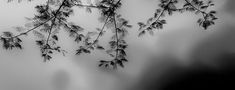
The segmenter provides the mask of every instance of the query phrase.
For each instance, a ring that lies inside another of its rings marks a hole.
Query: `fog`
[[[211,90],[215,88],[219,89],[234,88],[229,81],[235,80],[233,72],[235,56],[235,20],[234,22],[235,11],[234,0],[214,0],[216,5],[216,6],[212,8],[218,11],[216,25],[212,26],[207,30],[203,30],[196,22],[199,17],[191,13],[177,14],[165,18],[168,21],[163,30],[156,30],[154,36],[146,35],[142,37],[138,38],[138,27],[137,22],[144,21],[151,17],[158,3],[157,0],[123,0],[123,6],[120,10],[120,13],[134,26],[129,31],[129,35],[126,39],[129,45],[127,52],[129,62],[125,63],[125,67],[117,70],[103,70],[97,66],[98,60],[107,58],[104,51],[96,51],[91,54],[76,56],[74,49],[78,48],[77,44],[65,34],[60,34],[65,38],[60,38],[60,45],[69,52],[66,56],[59,54],[54,55],[52,60],[45,63],[40,55],[39,49],[34,42],[37,38],[32,35],[22,36],[24,50],[5,50],[0,47],[0,90],[182,90],[207,89]],[[19,3],[15,2],[9,3],[5,0],[0,0],[0,9],[1,13],[0,18],[0,31],[14,31],[13,26],[23,26],[26,22],[25,17],[32,17],[34,14],[34,6],[40,3],[44,3],[46,0],[35,0],[32,2],[25,2]],[[97,19],[99,14],[97,10],[93,10],[93,13],[87,13],[82,9],[78,9],[76,12],[76,16],[71,17],[70,20],[77,23],[86,29],[92,30],[103,25]]]

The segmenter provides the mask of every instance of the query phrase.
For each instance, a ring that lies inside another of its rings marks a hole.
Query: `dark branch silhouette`
[[[66,52],[65,50],[61,49],[61,47],[57,45],[59,38],[56,33],[58,29],[63,29],[68,32],[70,37],[74,38],[74,41],[78,43],[83,43],[76,51],[76,55],[79,55],[83,53],[91,53],[92,50],[105,50],[108,55],[113,59],[109,60],[100,60],[99,67],[111,67],[115,69],[119,66],[124,67],[123,63],[128,61],[126,53],[126,49],[129,44],[125,41],[125,37],[128,33],[128,29],[132,27],[132,25],[129,25],[127,20],[122,17],[117,10],[121,8],[122,4],[122,0],[100,0],[99,3],[93,4],[92,3],[84,4],[79,0],[49,0],[44,4],[35,6],[37,13],[34,17],[29,19],[33,25],[32,27],[24,32],[20,32],[19,34],[15,35],[11,32],[7,31],[1,35],[0,39],[3,43],[3,48],[7,49],[11,49],[16,48],[22,49],[20,36],[25,35],[34,30],[34,35],[39,37],[39,40],[36,40],[36,44],[40,47],[41,55],[44,59],[44,61],[51,60],[54,53],[60,53],[65,54]],[[182,13],[186,11],[192,12],[196,14],[200,14],[203,16],[197,20],[198,24],[206,30],[210,26],[214,24],[217,19],[215,15],[216,11],[212,10],[208,11],[207,8],[214,6],[213,2],[210,0],[159,0],[159,6],[154,14],[154,16],[149,18],[146,23],[140,22],[138,23],[140,32],[138,36],[141,36],[148,32],[152,35],[154,34],[154,30],[163,28],[167,21],[163,18],[167,15],[171,16],[176,12]],[[90,14],[92,11],[92,9],[96,9],[100,11],[101,15],[100,17],[106,19],[101,23],[104,23],[102,27],[97,29],[97,31],[90,31],[85,34],[80,32],[85,32],[86,30],[80,26],[68,21],[68,19],[74,12],[73,8],[85,8]],[[114,30],[112,34],[111,39],[108,43],[110,48],[105,48],[99,44],[100,38],[104,33],[106,27],[109,29]],[[178,6],[179,2],[183,3],[183,6]],[[15,0],[8,0],[9,3]],[[20,2],[23,0],[18,0],[16,1]],[[34,1],[32,0],[26,0],[29,1]]]

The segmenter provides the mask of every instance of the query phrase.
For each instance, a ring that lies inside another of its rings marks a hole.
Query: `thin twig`
[[[203,11],[196,7],[191,3],[187,0],[183,0],[190,5],[192,7],[198,11],[201,12],[201,13],[205,20],[206,20],[205,15],[206,15],[208,14],[204,11]]]
[[[120,0],[116,3],[116,5],[122,1]]]
[[[51,26],[50,27],[48,36],[46,40],[46,46],[48,44],[52,31],[56,18],[54,18],[51,23]]]
[[[201,10],[200,9],[196,7],[191,3],[187,0],[183,0],[191,6],[198,11],[199,11],[204,14],[206,14],[206,12]]]
[[[106,19],[104,24],[101,29],[101,30],[96,38],[92,43],[93,44],[90,44],[87,48],[91,47],[92,46],[96,43],[97,43],[98,40],[101,36],[107,23],[109,22],[108,19],[110,18],[110,14]]]
[[[118,30],[117,26],[116,19],[115,15],[113,15],[114,21],[115,30],[116,42],[116,55],[115,59],[117,59],[118,55],[118,51],[119,47],[118,49],[119,43]]]
[[[71,26],[67,24],[69,23],[67,23],[63,20],[59,19],[63,22],[61,23],[64,23],[70,30],[74,30],[70,27],[68,26]],[[74,31],[74,32],[77,36],[81,34],[78,34],[78,33]]]
[[[105,21],[104,25],[102,26],[101,30],[96,38],[92,43],[93,44],[91,44],[85,49],[89,48],[89,47],[94,45],[98,40],[102,34],[106,25],[109,21],[107,20],[110,18],[110,14],[109,14]],[[121,0],[120,0],[114,5],[118,5],[116,4],[120,3]],[[109,8],[111,8],[110,6]]]
[[[57,10],[54,16],[54,18],[51,23],[50,29],[49,30],[49,34],[46,41],[46,46],[48,44],[50,36],[51,36],[51,34],[54,24],[55,26],[55,21],[57,18],[57,16],[60,10],[63,6],[66,0],[64,0],[60,6]]]
[[[50,45],[47,43],[49,43],[49,39],[50,39],[53,27],[55,24],[55,20],[57,19],[57,15],[58,15],[60,10],[63,6],[66,0],[64,0],[58,9],[57,9],[53,19],[51,22],[51,26],[50,27],[48,36],[46,40],[46,45],[47,45],[46,49],[46,50],[45,54],[48,55],[48,50],[50,49],[47,49],[48,48],[50,48]],[[45,59],[44,62],[46,60],[46,56],[44,59]]]
[[[164,6],[163,8],[159,15],[158,14],[158,18],[157,16],[154,20],[151,21],[154,21],[145,26],[148,26],[149,26],[156,21],[158,21],[162,16],[166,10],[167,9],[166,6],[168,6],[172,1],[173,0],[168,0],[170,1],[166,4],[165,8]],[[144,29],[142,29],[142,31],[146,30],[146,28]],[[149,27],[147,27],[147,28],[148,28]]]
[[[13,37],[10,37],[7,39],[11,39],[16,38],[23,35],[28,35],[26,34],[32,31],[45,24],[52,19],[54,18],[52,17],[50,18],[44,22],[26,31],[17,35]],[[2,37],[5,38],[7,37]]]
[[[84,7],[93,8],[101,9],[104,8],[109,8],[107,7],[103,7],[92,5],[88,5],[78,4],[74,4],[74,6]]]

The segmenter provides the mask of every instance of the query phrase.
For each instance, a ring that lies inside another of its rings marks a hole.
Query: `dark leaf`
[[[100,46],[101,45],[96,46],[96,48],[100,50],[104,50],[104,47]]]
[[[58,41],[58,36],[57,35],[53,35],[52,38],[57,41]]]

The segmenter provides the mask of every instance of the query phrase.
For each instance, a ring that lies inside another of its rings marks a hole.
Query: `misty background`
[[[103,70],[97,67],[98,60],[107,58],[104,51],[96,51],[91,54],[83,54],[79,56],[74,55],[75,51],[78,47],[78,45],[64,33],[61,34],[60,45],[68,52],[65,57],[63,55],[59,54],[54,55],[52,60],[48,62],[43,62],[43,59],[40,55],[39,47],[35,43],[36,37],[31,34],[21,37],[23,41],[22,45],[24,49],[20,50],[16,49],[12,50],[6,50],[0,47],[0,90],[177,90],[178,86],[184,87],[187,85],[190,90],[194,89],[198,86],[202,86],[214,87],[218,84],[221,85],[221,83],[217,83],[212,86],[208,86],[208,83],[202,80],[212,81],[221,77],[222,81],[227,79],[232,80],[234,79],[232,75],[235,57],[235,20],[234,22],[235,10],[235,0],[213,0],[216,6],[212,8],[218,12],[217,16],[220,18],[216,21],[216,25],[212,26],[207,30],[203,30],[196,22],[199,16],[192,13],[175,14],[172,16],[166,17],[167,23],[163,30],[156,30],[154,36],[146,35],[142,37],[138,38],[138,27],[137,22],[144,21],[151,17],[158,5],[158,0],[122,0],[123,5],[119,12],[134,26],[129,31],[129,36],[125,37],[129,45],[127,52],[129,62],[125,63],[125,68],[121,68],[111,71]],[[14,26],[23,26],[26,22],[25,17],[32,17],[35,13],[34,7],[39,4],[44,4],[46,0],[35,0],[32,2],[24,2],[18,3],[17,1],[9,3],[5,0],[0,0],[0,31],[14,31]],[[102,25],[98,20],[99,12],[92,8],[93,13],[88,13],[83,9],[76,9],[74,16],[69,19],[75,22],[79,25],[88,30],[94,30]],[[184,81],[184,77],[190,76],[194,77],[197,72],[203,73],[195,76],[199,77],[200,75],[204,78],[197,78],[195,83],[190,84],[188,80]],[[221,82],[228,86],[229,88],[229,82]],[[227,87],[218,86],[217,87],[225,88]],[[210,73],[205,75],[203,74],[205,73]],[[207,77],[213,77],[208,79]]]

